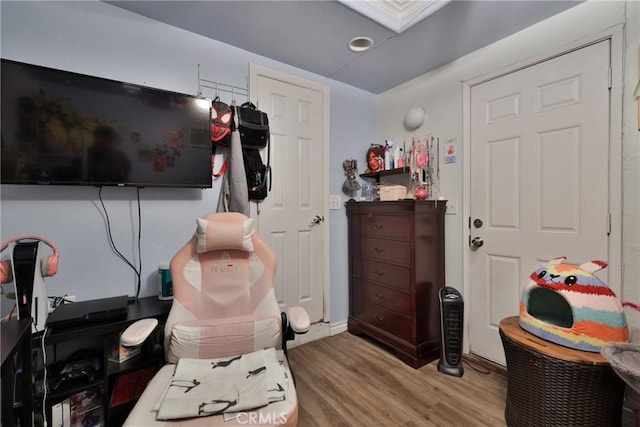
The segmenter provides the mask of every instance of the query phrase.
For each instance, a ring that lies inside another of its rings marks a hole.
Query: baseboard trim
[[[308,333],[301,335],[296,335],[294,340],[288,343],[288,348],[292,348],[319,339],[329,336],[332,336],[347,331],[348,321],[344,321],[331,324],[324,322],[313,323],[310,328]]]
[[[347,331],[348,323],[347,321],[341,321],[343,322],[338,322],[330,324],[329,333],[330,337]]]
[[[300,335],[295,335],[294,341],[289,341],[288,348],[293,348],[299,345],[302,345],[315,340],[323,338],[329,336],[329,324],[324,322],[316,322],[318,323],[311,324],[308,332],[304,334]]]
[[[470,353],[465,353],[463,357],[463,361],[474,363],[479,366],[494,372],[498,374],[507,377],[507,371],[506,367],[496,363],[492,361],[477,355]],[[470,363],[469,366],[473,366]]]

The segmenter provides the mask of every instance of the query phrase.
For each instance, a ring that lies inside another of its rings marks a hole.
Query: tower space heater
[[[445,374],[460,377],[463,375],[464,371],[462,364],[463,334],[463,320],[464,304],[462,296],[457,290],[451,287],[445,287],[440,290],[439,295],[441,318],[441,353],[438,365],[438,371]]]

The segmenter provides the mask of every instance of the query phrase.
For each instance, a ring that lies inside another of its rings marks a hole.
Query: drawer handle
[[[384,317],[380,317],[379,315],[376,315],[375,318],[377,322],[382,322],[384,321]]]
[[[381,254],[384,250],[384,248],[382,247],[378,248],[380,247],[374,247],[374,251],[379,254]]]
[[[374,270],[374,274],[379,277],[383,276],[384,275],[384,271],[380,272],[382,271]]]
[[[384,298],[384,294],[375,293],[375,295],[378,299],[382,299]]]
[[[374,222],[373,227],[373,228],[377,230],[381,230],[383,227],[383,225],[375,224]]]

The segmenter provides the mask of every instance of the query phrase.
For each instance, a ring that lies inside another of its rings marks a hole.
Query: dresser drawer
[[[378,306],[371,304],[364,304],[354,313],[357,318],[371,325],[381,329],[397,337],[405,340],[411,342],[413,341],[413,319],[400,315]]]
[[[383,215],[371,213],[361,216],[360,227],[361,227],[360,231],[362,235],[377,237],[395,238],[397,239],[410,240],[411,234],[411,225],[412,217],[403,215]]]
[[[391,263],[395,263],[409,266],[411,263],[411,249],[410,242],[367,237],[362,237],[361,249],[362,255],[366,257],[377,259]]]
[[[384,262],[353,257],[353,275],[366,281],[372,281],[384,284],[407,291],[411,289],[411,271],[409,267],[395,265]]]
[[[362,294],[367,303],[371,304],[375,304],[383,307],[405,316],[411,317],[411,302],[409,293],[382,286],[369,282],[362,282],[355,285],[358,286],[362,286]]]

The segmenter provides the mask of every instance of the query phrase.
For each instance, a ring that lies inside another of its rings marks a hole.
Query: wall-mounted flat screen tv
[[[211,166],[212,145],[211,140],[210,107],[193,96],[2,59],[1,64],[1,183],[6,184],[49,184],[151,186],[207,188],[212,187]]]

